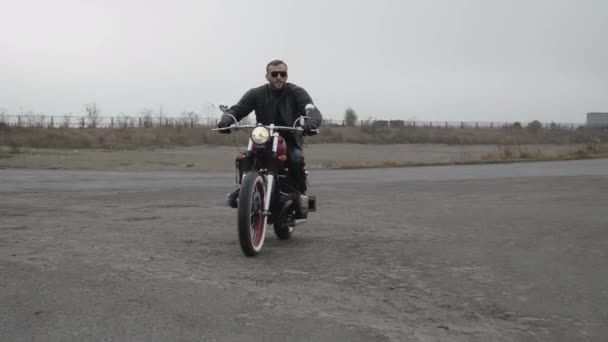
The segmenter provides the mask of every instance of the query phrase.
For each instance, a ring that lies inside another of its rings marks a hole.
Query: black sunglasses
[[[287,72],[285,71],[273,71],[271,72],[270,73],[271,77],[275,78],[279,75],[283,78],[287,77]]]

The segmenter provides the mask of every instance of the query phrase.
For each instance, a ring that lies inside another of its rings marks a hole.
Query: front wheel
[[[258,172],[250,171],[245,176],[242,182],[239,198],[238,215],[238,232],[239,240],[242,250],[246,256],[256,256],[260,251],[264,242],[267,219],[264,215],[265,185],[264,179]]]

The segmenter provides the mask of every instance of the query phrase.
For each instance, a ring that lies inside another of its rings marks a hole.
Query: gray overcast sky
[[[12,113],[31,110],[56,115],[83,113],[85,103],[96,102],[104,115],[133,114],[146,107],[156,110],[163,104],[165,112],[177,115],[186,109],[209,113],[210,104],[234,104],[247,89],[264,83],[265,63],[274,58],[284,59],[289,65],[290,81],[306,88],[327,118],[341,118],[345,108],[351,105],[362,118],[487,121],[532,121],[584,122],[586,111],[608,111],[608,0],[448,0],[440,1],[358,0],[259,1],[241,0],[154,1],[144,0],[0,0],[0,106]]]

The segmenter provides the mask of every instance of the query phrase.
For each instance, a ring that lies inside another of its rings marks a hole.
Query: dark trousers
[[[302,150],[294,144],[287,144],[287,150],[289,173],[291,177],[295,182],[295,184],[298,190],[303,193],[307,190],[306,174],[304,169],[305,165],[304,155]]]

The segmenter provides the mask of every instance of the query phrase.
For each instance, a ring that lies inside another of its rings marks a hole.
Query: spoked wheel
[[[285,205],[283,209],[279,218],[275,221],[274,226],[274,231],[279,240],[288,240],[292,237],[294,230],[295,223],[293,211],[291,207],[293,202],[290,199]]]
[[[256,256],[260,251],[264,242],[267,218],[263,215],[265,195],[265,189],[264,178],[258,173],[254,171],[250,171],[245,176],[242,182],[239,198],[238,215],[238,232],[239,240],[242,250],[246,256]]]

